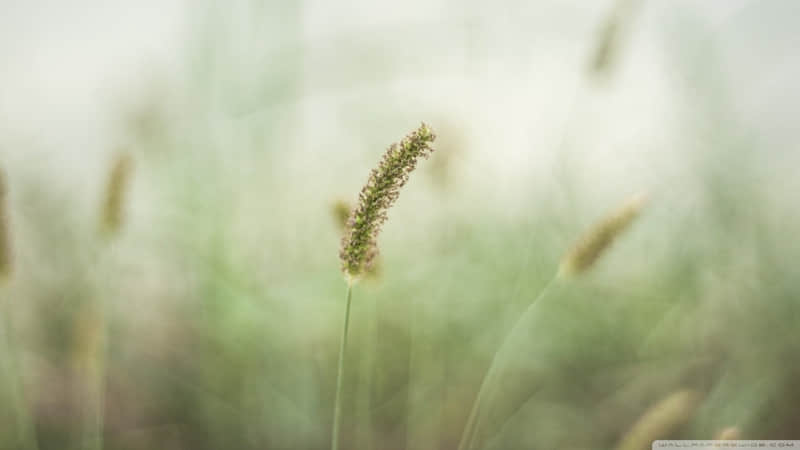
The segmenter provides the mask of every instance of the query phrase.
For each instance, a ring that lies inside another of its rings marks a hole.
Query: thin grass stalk
[[[492,361],[474,402],[457,450],[472,450],[478,432],[485,416],[481,410],[482,406],[490,403],[496,393],[497,385],[494,381],[498,375],[505,368],[508,346],[514,336],[518,333],[522,326],[533,313],[537,304],[541,303],[542,299],[546,297],[554,283],[559,279],[558,273],[549,279],[535,299],[531,302],[525,311],[516,322],[501,344]]]
[[[79,362],[84,373],[86,384],[86,402],[84,408],[84,416],[83,443],[85,448],[99,450],[103,448],[104,410],[104,401],[106,362],[106,320],[104,308],[100,305],[90,305],[84,315],[83,321],[78,325],[84,329],[79,330],[80,336],[80,348]]]
[[[407,361],[407,378],[406,401],[406,412],[405,441],[407,447],[412,444],[416,444],[415,439],[415,433],[417,424],[414,417],[416,402],[415,394],[416,393],[414,384],[417,366],[420,365],[416,360],[421,357],[416,349],[418,344],[417,341],[417,335],[424,326],[416,323],[416,320],[412,320],[409,324],[409,351]],[[411,317],[418,317],[420,313],[421,308],[416,298],[410,304]]]
[[[631,197],[619,208],[609,213],[582,234],[570,250],[564,254],[558,269],[554,276],[548,281],[520,318],[516,322],[500,346],[481,385],[460,441],[458,450],[472,450],[476,438],[476,434],[480,429],[484,415],[481,411],[482,404],[490,404],[496,392],[496,384],[494,380],[499,372],[505,368],[508,344],[535,310],[534,308],[548,293],[555,282],[574,278],[587,272],[608,249],[621,234],[628,229],[641,212],[647,202],[647,195],[638,194]]]
[[[339,440],[341,423],[341,399],[343,382],[343,378],[345,371],[345,364],[348,333],[349,329],[350,313],[352,293],[352,282],[348,282],[346,298],[346,304],[343,327],[341,336],[337,372],[337,377],[334,406],[334,412],[332,428],[332,435],[331,450],[338,450],[339,446]]]
[[[367,322],[366,339],[366,347],[362,353],[361,362],[358,399],[359,403],[358,408],[361,426],[360,431],[359,444],[358,448],[365,450],[370,450],[374,448],[374,438],[372,430],[373,421],[371,412],[374,369],[375,365],[377,322],[377,311],[375,302],[367,302],[366,309]]]
[[[2,352],[5,356],[7,375],[10,379],[12,407],[14,411],[15,424],[18,434],[18,442],[22,443],[23,448],[38,450],[38,440],[32,418],[26,403],[24,386],[20,376],[15,342],[13,336],[12,322],[9,317],[10,309],[6,302],[5,292],[0,292],[0,315],[2,315],[0,343]],[[5,282],[0,282],[0,291],[5,291]]]
[[[0,326],[2,329],[0,338],[2,347],[0,350],[5,356],[7,375],[10,379],[12,403],[15,419],[15,427],[19,433],[18,440],[26,448],[38,450],[38,442],[32,418],[26,404],[23,384],[20,379],[19,368],[17,361],[16,346],[12,334],[11,321],[9,317],[10,308],[6,304],[5,299],[5,295],[0,294],[0,303],[2,303],[2,310],[0,313],[3,317]]]
[[[38,449],[38,442],[32,418],[25,401],[24,386],[19,371],[17,349],[13,337],[12,322],[10,316],[11,308],[7,301],[6,290],[13,273],[13,256],[7,200],[7,187],[4,173],[0,169],[0,314],[2,318],[0,322],[0,342],[2,354],[7,365],[7,375],[10,379],[12,403],[16,428],[18,433],[17,439],[25,448]]]
[[[85,372],[88,387],[86,392],[88,401],[83,433],[84,445],[91,450],[102,450],[104,446],[105,393],[107,380],[107,366],[108,354],[107,350],[108,322],[107,303],[99,299],[92,301],[88,309],[84,331],[86,339],[82,340],[80,351],[83,355],[82,367]],[[130,189],[134,164],[131,155],[122,151],[115,156],[108,175],[100,207],[99,230],[102,246],[94,255],[93,267],[106,267],[109,262],[103,260],[108,257],[111,248],[125,224],[125,208]],[[105,283],[106,277],[102,277],[101,283]]]
[[[0,286],[5,286],[12,274],[13,270],[13,255],[11,241],[10,228],[7,211],[6,196],[6,189],[4,175],[0,170]]]

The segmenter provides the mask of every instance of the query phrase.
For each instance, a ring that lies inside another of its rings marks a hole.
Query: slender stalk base
[[[364,450],[373,450],[374,446],[371,408],[372,401],[373,371],[375,365],[376,347],[377,317],[377,312],[376,303],[371,301],[363,305],[366,309],[365,314],[367,320],[366,333],[366,338],[363,348],[359,350],[360,370],[358,400],[359,431],[358,435],[357,448]]]
[[[88,299],[88,303],[75,324],[78,337],[77,346],[73,349],[75,361],[79,366],[85,384],[82,393],[82,421],[81,448],[88,450],[103,450],[104,444],[105,395],[107,381],[108,357],[107,349],[109,332],[109,313],[106,298],[110,292],[105,268],[113,261],[110,257],[114,241],[104,241],[103,246],[95,248],[91,255],[92,260],[85,275],[87,283],[95,287],[97,293]]]
[[[0,351],[3,356],[4,361],[0,361],[0,377],[7,377],[7,382],[10,392],[11,405],[9,406],[13,411],[16,429],[15,445],[23,445],[26,449],[38,450],[38,443],[34,421],[25,399],[24,384],[21,378],[20,368],[17,360],[19,356],[13,337],[12,322],[10,318],[10,308],[6,303],[5,293],[0,291]],[[4,280],[0,280],[0,290],[4,290]],[[0,442],[1,447],[5,442]]]
[[[349,324],[352,290],[352,282],[348,281],[344,321],[340,344],[337,374],[337,379],[335,395],[334,412],[332,430],[331,450],[338,450],[339,446],[339,437],[341,417],[341,399],[345,361],[345,357]]]
[[[502,369],[505,362],[505,356],[508,344],[512,341],[512,337],[516,334],[522,325],[534,310],[534,306],[547,294],[553,284],[557,280],[558,274],[546,283],[542,290],[527,308],[517,321],[500,346],[494,356],[487,373],[483,380],[473,405],[457,450],[471,450],[481,425],[481,420],[485,415],[480,411],[483,404],[490,402],[494,394],[496,385],[494,381],[497,375]]]
[[[90,306],[79,326],[84,327],[80,351],[78,355],[82,373],[86,382],[84,394],[84,415],[83,448],[90,450],[102,450],[104,437],[105,396],[107,360],[106,342],[107,338],[107,319],[104,305],[96,304]],[[93,299],[92,301],[100,303]]]

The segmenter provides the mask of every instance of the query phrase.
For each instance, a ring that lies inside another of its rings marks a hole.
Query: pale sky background
[[[319,157],[332,142],[351,144],[343,110],[370,104],[404,111],[423,106],[434,112],[430,122],[444,117],[462,131],[470,146],[467,167],[497,175],[500,192],[518,189],[515,180],[530,176],[531,161],[551,161],[569,114],[584,116],[582,139],[591,140],[592,150],[581,155],[602,180],[637,172],[636,158],[615,158],[619,152],[672,153],[676,144],[676,117],[683,114],[675,100],[676,85],[687,82],[674,63],[674,56],[712,37],[716,52],[711,80],[727,90],[731,109],[780,155],[795,155],[798,141],[793,130],[800,111],[800,95],[797,90],[800,4],[792,0],[760,2],[739,0],[644,2],[628,29],[610,93],[590,94],[573,107],[573,99],[587,90],[583,70],[598,30],[614,1],[354,1],[303,1],[299,17],[283,17],[275,7],[255,8],[245,2],[216,2],[213,15],[228,28],[230,39],[223,44],[230,57],[224,68],[213,68],[212,80],[241,89],[241,98],[234,92],[229,118],[234,124],[259,114],[262,105],[250,94],[271,77],[269,54],[301,44],[299,84],[305,94],[297,109],[302,127],[295,128],[297,165]],[[180,87],[204,7],[198,2],[171,0],[128,2],[117,0],[84,0],[69,2],[37,0],[0,0],[0,157],[12,161],[94,170],[103,164],[102,158],[115,144],[112,133],[115,108],[138,97],[153,82]],[[382,68],[375,76],[358,71],[362,59],[377,58]],[[684,33],[685,22],[697,25]],[[291,10],[301,3],[286,2]]]

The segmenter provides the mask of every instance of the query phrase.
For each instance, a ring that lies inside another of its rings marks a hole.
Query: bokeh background
[[[477,447],[497,449],[602,449],[635,444],[632,436],[710,439],[729,426],[746,439],[800,439],[800,339],[800,240],[797,119],[800,115],[797,1],[452,1],[103,1],[0,0],[0,163],[5,179],[3,227],[8,233],[7,274],[0,290],[0,449],[323,449],[329,447],[338,344],[346,288],[336,256],[342,231],[336,208],[352,202],[386,147],[425,121],[438,133],[435,155],[414,172],[381,235],[379,272],[356,285],[344,390],[342,448],[365,449],[455,449],[481,382],[505,336],[558,267],[559,259],[584,229],[636,192],[649,192],[651,201],[638,223],[584,277],[554,287],[510,343],[515,355],[482,422]],[[120,161],[131,161],[121,186],[119,228],[103,222],[109,181]],[[673,398],[657,425],[640,424]],[[680,392],[691,392],[691,402],[674,401]]]

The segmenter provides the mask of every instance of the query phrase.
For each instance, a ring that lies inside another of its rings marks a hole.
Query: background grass
[[[185,5],[182,42],[169,57],[83,99],[105,113],[86,117],[49,110],[33,97],[27,114],[12,114],[15,88],[32,90],[19,74],[41,75],[35,64],[15,69],[2,84],[4,125],[0,125],[0,160],[6,173],[15,272],[1,292],[4,320],[0,394],[0,449],[30,447],[30,425],[41,449],[84,449],[95,437],[83,433],[90,396],[81,361],[92,330],[91,305],[104,305],[108,326],[103,442],[107,449],[328,448],[344,284],[337,261],[340,232],[331,208],[338,199],[352,201],[385,148],[424,120],[438,132],[437,152],[413,174],[381,235],[381,275],[355,286],[344,400],[342,448],[427,449],[455,448],[482,378],[505,334],[556,269],[561,256],[583,229],[634,191],[649,190],[653,201],[642,217],[585,278],[555,288],[512,344],[516,355],[481,432],[485,449],[612,448],[648,408],[679,388],[701,391],[702,402],[669,437],[709,439],[725,426],[738,426],[744,438],[800,439],[796,324],[800,318],[796,153],[793,118],[797,117],[794,49],[793,2],[640,3],[623,28],[614,64],[599,78],[586,70],[612,2],[412,2],[404,6],[352,1],[335,6],[306,2],[244,2]],[[114,154],[122,148],[136,161],[123,232],[108,246],[97,236],[103,185]]]

